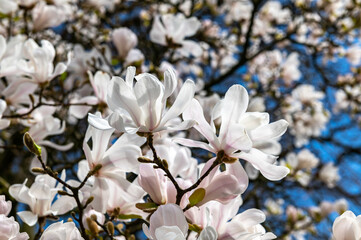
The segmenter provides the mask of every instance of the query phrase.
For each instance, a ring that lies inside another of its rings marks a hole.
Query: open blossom
[[[172,124],[172,120],[178,117],[184,110],[188,106],[194,95],[195,89],[194,81],[187,80],[184,84],[172,106],[168,109],[166,109],[167,98],[173,93],[177,85],[177,79],[173,70],[170,69],[164,73],[164,84],[159,81],[155,76],[147,73],[140,74],[135,76],[135,67],[128,67],[125,81],[119,77],[113,77],[108,88],[107,99],[108,106],[113,112],[108,116],[107,121],[89,113],[89,123],[99,129],[111,129],[112,127],[122,132],[132,133],[141,132],[158,132],[164,130],[181,130],[190,128],[195,123],[192,120],[184,121],[180,124]],[[138,81],[134,85],[134,78]]]
[[[43,1],[39,1],[39,2],[34,8],[32,12],[33,21],[34,25],[34,31],[38,31],[42,30],[46,28],[53,27],[60,25],[62,22],[66,20],[66,16],[63,8],[60,7],[55,5],[48,5],[44,2]]]
[[[194,17],[187,19],[181,14],[174,15],[172,14],[168,14],[164,15],[155,17],[152,28],[150,34],[150,40],[161,45],[173,47],[179,45],[179,50],[183,55],[187,56],[191,54],[197,57],[202,54],[202,48],[195,41],[189,40],[185,40],[186,37],[192,36],[196,34],[201,25],[198,19]]]
[[[332,230],[333,234],[333,239],[336,240],[359,240],[361,235],[361,215],[360,215],[356,217],[354,213],[350,211],[345,211],[341,216],[337,217],[333,224]]]
[[[55,50],[53,45],[49,41],[45,40],[41,40],[41,47],[32,39],[28,39],[24,44],[23,52],[25,57],[29,60],[22,59],[19,61],[18,66],[24,73],[26,75],[30,77],[30,79],[26,78],[22,81],[29,81],[33,83],[40,84],[46,83],[51,81],[55,77],[65,72],[68,67],[63,63],[58,63],[54,69],[53,63],[55,56]]]
[[[227,158],[226,163],[235,162],[228,167],[232,167],[235,163],[241,165],[237,159],[240,158],[249,162],[267,178],[271,180],[280,180],[290,172],[286,167],[274,165],[276,157],[261,151],[263,148],[257,149],[260,144],[271,139],[276,139],[284,134],[288,124],[284,119],[270,124],[268,113],[250,112],[246,112],[248,104],[248,94],[245,88],[240,85],[233,85],[227,92],[224,99],[217,104],[213,110],[213,115],[210,125],[205,119],[203,115],[203,109],[197,100],[193,100],[190,106],[183,114],[183,120],[196,120],[197,124],[193,127],[202,134],[207,140],[209,144],[188,139],[176,139],[177,143],[192,147],[197,147],[205,149],[216,154],[223,151]],[[218,136],[216,134],[216,130],[213,120],[220,117],[222,120]]]
[[[6,119],[2,119],[2,116],[4,112],[5,111],[7,106],[6,101],[5,101],[1,99],[0,100],[0,130],[1,130],[8,127],[10,124],[10,120]]]
[[[152,240],[170,240],[168,239],[186,240],[188,233],[188,224],[186,219],[181,208],[177,205],[173,204],[166,204],[158,207],[158,208],[150,218],[150,226],[148,227],[143,223],[143,230],[147,237]],[[212,240],[217,239],[217,234],[213,227],[205,227],[196,240]]]
[[[40,239],[41,240],[55,239],[60,240],[83,240],[79,231],[73,222],[62,223],[64,222],[62,221],[60,222],[54,223],[49,226],[43,233]]]
[[[54,199],[58,191],[62,190],[62,186],[56,182],[57,181],[48,175],[38,175],[35,179],[35,181],[29,189],[26,185],[27,180],[22,184],[15,184],[9,187],[9,191],[10,195],[17,201],[29,205],[31,211],[22,211],[17,213],[24,222],[30,226],[32,226],[36,224],[38,220],[38,217],[42,217],[50,215],[58,215],[64,214],[69,211],[75,207],[76,203],[74,199],[68,196],[63,196],[59,197],[55,202]],[[64,171],[61,178],[65,181],[65,171]]]
[[[117,207],[124,206],[121,210],[128,211],[135,202],[139,202],[144,195],[144,191],[136,184],[129,182],[126,178],[126,172],[137,172],[139,163],[137,159],[141,154],[140,146],[144,143],[145,139],[135,135],[124,134],[120,137],[108,148],[110,138],[114,130],[112,129],[103,131],[89,126],[83,144],[83,149],[86,157],[86,161],[80,161],[78,168],[78,176],[81,181],[84,180],[88,172],[98,165],[102,166],[98,173],[87,180],[88,188],[82,190],[89,192],[94,198],[90,206],[102,213]],[[92,140],[92,148],[87,144],[90,139]]]
[[[229,240],[233,239],[242,240],[261,240],[274,239],[277,237],[272,233],[267,233],[260,223],[264,222],[266,218],[265,214],[261,210],[255,209],[249,209],[241,213],[238,213],[239,208],[242,204],[242,198],[239,196],[226,204],[218,203],[220,202],[211,201],[198,208],[191,208],[185,212],[185,216],[192,221],[192,223],[196,224],[204,228],[208,226],[214,227],[218,235],[218,240]]]

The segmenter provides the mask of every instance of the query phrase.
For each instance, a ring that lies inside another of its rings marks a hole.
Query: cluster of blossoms
[[[354,196],[339,184],[345,170],[338,167],[344,154],[335,147],[335,156],[322,157],[312,144],[334,140],[334,136],[325,136],[325,131],[335,112],[350,111],[356,115],[360,112],[359,68],[361,47],[358,43],[361,7],[360,1],[299,0],[295,1],[259,0],[196,0],[145,1],[95,0],[0,0],[0,239],[126,239],[145,238],[157,240],[176,239],[214,240],[219,239],[263,240],[279,238],[292,239],[307,239],[308,234],[326,234],[316,224],[333,218],[331,213],[343,214],[333,224],[334,239],[358,239],[361,235],[358,218],[348,211],[347,200],[336,201],[345,193]],[[282,198],[293,187],[307,191],[317,206],[301,207]],[[335,81],[325,71],[342,57],[351,70]],[[314,190],[320,188],[326,191],[335,191],[333,202],[321,202]],[[24,224],[30,229],[28,233],[20,233]],[[359,153],[355,147],[348,147],[347,152]],[[314,80],[310,75],[317,75],[323,82]],[[308,66],[313,66],[313,72],[304,71]],[[24,151],[23,142],[31,153]],[[22,220],[18,224],[14,216]],[[350,231],[341,230],[346,226]]]

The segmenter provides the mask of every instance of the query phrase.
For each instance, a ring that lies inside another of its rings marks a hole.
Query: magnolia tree
[[[361,238],[361,202],[360,163],[361,131],[358,126],[361,121],[361,33],[361,0],[298,0],[294,1],[260,0],[146,0],[142,1],[110,0],[0,0],[0,239],[65,239],[152,239],[156,240],[183,239],[214,240],[316,239],[355,240]]]

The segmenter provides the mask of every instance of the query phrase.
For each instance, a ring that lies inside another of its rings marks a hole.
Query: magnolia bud
[[[28,132],[27,131],[24,135],[24,136],[23,140],[25,145],[28,149],[31,152],[37,156],[41,156],[41,147],[37,145]]]

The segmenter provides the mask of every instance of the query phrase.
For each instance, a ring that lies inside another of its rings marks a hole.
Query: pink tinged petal
[[[164,73],[164,85],[165,89],[163,99],[162,101],[165,102],[168,97],[172,94],[177,86],[177,79],[176,74],[174,70],[175,69],[169,68]]]
[[[218,235],[215,229],[211,226],[208,226],[202,230],[199,237],[198,236],[197,240],[213,240],[217,239]]]
[[[219,139],[223,139],[227,133],[231,123],[239,121],[242,115],[245,113],[248,106],[249,99],[247,91],[243,86],[239,85],[234,85],[229,88],[225,95],[225,98],[223,99],[221,113],[222,121],[219,135]]]
[[[191,147],[201,148],[209,151],[210,152],[216,153],[215,149],[214,149],[206,143],[193,140],[189,139],[177,138],[173,140],[173,141],[184,146]]]
[[[242,193],[245,191],[248,186],[249,181],[248,178],[247,174],[243,167],[239,161],[234,162],[236,163],[228,164],[226,165],[226,169],[227,170],[223,171],[237,178],[238,182],[238,184],[242,190],[241,194]]]
[[[214,200],[218,201],[224,204],[227,203],[236,197],[244,191],[244,189],[243,189],[239,186],[238,181],[234,176],[226,174],[220,174],[216,176],[212,179],[212,180],[207,187],[205,187],[206,194],[203,200],[197,204],[197,206],[201,206],[209,201]]]
[[[31,205],[35,204],[35,199],[30,196],[29,193],[29,188],[25,186],[27,179],[26,179],[23,184],[15,184],[10,186],[9,191],[10,194],[16,201],[20,202],[25,203],[30,206],[33,206]]]
[[[249,162],[257,169],[259,169],[263,176],[270,180],[275,181],[277,181],[283,178],[289,173],[289,169],[283,166],[279,166],[269,163],[275,161],[276,157],[272,156],[273,155],[268,155],[254,148],[252,148],[248,153],[244,152],[238,153],[239,154],[235,154],[232,156],[237,157],[243,159]]]
[[[167,45],[166,38],[166,33],[163,25],[160,20],[160,16],[156,16],[154,19],[152,28],[150,32],[150,39],[151,41],[161,45],[165,46]]]
[[[284,120],[280,120],[270,124],[259,127],[253,130],[249,133],[252,140],[255,141],[267,140],[280,137],[281,136],[286,132],[288,124],[288,122]]]
[[[100,130],[108,130],[113,128],[111,127],[106,119],[104,119],[100,116],[89,113],[88,116],[88,123],[94,127]]]
[[[108,87],[107,103],[109,108],[115,112],[120,111],[123,109],[127,111],[137,126],[142,125],[144,120],[142,117],[142,113],[135,96],[132,88],[127,85],[124,80],[118,77],[113,77],[109,86]]]
[[[0,35],[0,59],[2,58],[6,50],[7,43],[6,45],[6,38],[5,40],[4,36]]]
[[[177,226],[183,234],[185,236],[187,235],[188,229],[188,224],[182,210],[178,205],[174,204],[165,204],[167,205],[162,205],[158,207],[158,208],[151,217],[150,220],[150,233],[154,236],[155,236],[155,232],[157,228],[165,226]]]
[[[186,240],[185,236],[177,226],[164,226],[157,228],[155,231],[155,236],[157,240]]]
[[[149,131],[153,131],[159,124],[163,108],[162,98],[164,94],[164,88],[158,79],[154,78],[151,74],[142,74],[142,77],[137,76],[138,80],[134,87],[134,92],[137,99],[138,105],[142,112],[144,117],[145,125]]]
[[[78,167],[77,176],[80,181],[83,181],[87,175],[90,170],[88,163],[86,160],[83,160],[78,163]]]
[[[28,225],[30,226],[34,226],[37,222],[38,220],[38,216],[35,214],[29,211],[21,211],[23,212],[18,212],[17,214],[21,219],[24,222]]]
[[[166,195],[167,178],[163,175],[165,174],[163,170],[158,169],[154,169],[152,164],[140,164],[139,167],[139,171],[138,182],[141,187],[149,194],[152,200],[156,203],[160,204],[164,204],[167,202]]]
[[[194,96],[195,90],[195,85],[193,81],[189,80],[187,80],[183,85],[175,101],[171,107],[165,114],[162,119],[160,125],[164,125],[170,120],[180,115],[188,106],[191,102]]]
[[[182,116],[184,120],[194,120],[198,123],[193,127],[204,136],[212,147],[212,148],[216,149],[220,149],[220,144],[216,135],[212,128],[209,124],[204,117],[203,110],[203,109],[199,102],[195,99],[193,99],[188,107],[184,112]]]

